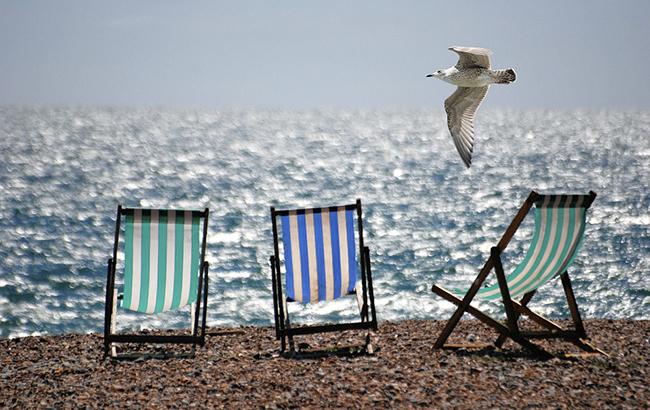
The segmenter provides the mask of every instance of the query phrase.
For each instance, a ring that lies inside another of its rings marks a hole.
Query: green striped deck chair
[[[498,348],[509,338],[546,359],[554,356],[531,340],[536,339],[561,339],[574,344],[589,353],[606,354],[588,343],[586,333],[579,312],[567,270],[573,262],[582,244],[585,228],[587,211],[596,197],[594,192],[584,195],[541,195],[533,191],[526,200],[498,244],[492,248],[490,256],[474,282],[468,290],[447,290],[438,285],[433,285],[432,291],[458,306],[435,343],[436,348],[472,347],[468,345],[445,344],[451,333],[466,311],[486,324],[496,329],[499,335],[494,344]],[[562,282],[574,328],[566,329],[534,312],[527,306],[540,287],[559,276]],[[501,256],[523,220],[534,206],[535,226],[531,242],[524,258],[510,274],[506,275],[503,270]],[[473,299],[502,300],[506,315],[505,325],[489,316],[471,305]],[[523,314],[546,330],[540,331],[526,331],[519,328],[518,320]],[[482,286],[492,269],[496,273],[497,283],[490,286]]]
[[[288,339],[291,352],[295,351],[292,336],[333,331],[356,330],[366,330],[366,353],[372,353],[373,348],[370,342],[370,331],[377,329],[369,251],[368,247],[364,246],[361,201],[357,200],[356,204],[308,209],[278,210],[271,206],[271,213],[274,244],[274,255],[270,257],[273,291],[276,338],[280,340],[282,353],[286,350],[286,339]],[[289,306],[329,302],[347,296],[356,296],[360,319],[354,322],[329,324],[292,326],[289,317]],[[356,245],[355,217],[357,222],[358,249]],[[285,258],[280,259],[280,244]]]
[[[207,225],[209,212],[207,208],[203,211],[125,208],[118,204],[113,255],[108,262],[104,340],[104,356],[116,356],[116,343],[159,343],[192,344],[192,353],[197,344],[204,346],[208,280],[208,264],[205,260]],[[190,334],[153,335],[116,333],[117,307],[123,309],[148,315],[177,310],[190,310]],[[116,270],[119,248],[124,250],[123,271],[116,286]],[[201,325],[199,330],[199,316],[201,316]]]

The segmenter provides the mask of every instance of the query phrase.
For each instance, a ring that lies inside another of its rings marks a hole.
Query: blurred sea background
[[[430,292],[431,283],[467,288],[532,188],[541,193],[599,193],[589,213],[585,243],[570,273],[580,308],[585,318],[650,319],[650,111],[515,111],[483,110],[477,120],[477,138],[472,168],[466,171],[448,134],[442,111],[304,111],[42,108],[0,107],[0,338],[47,334],[99,332],[103,329],[106,262],[112,251],[117,203],[129,206],[210,209],[207,258],[211,265],[207,324],[212,326],[271,325],[274,317],[268,256],[273,252],[269,207],[317,206],[350,203],[362,198],[366,244],[370,246],[378,320],[447,319],[453,307]],[[296,312],[300,321],[335,320],[356,316],[354,297],[333,304],[311,306]],[[542,313],[558,318],[568,316],[561,285],[543,287],[532,303]],[[186,313],[167,314],[153,320],[119,312],[122,328],[185,327],[189,320]],[[508,271],[523,257],[534,224],[531,214],[506,250],[503,263]],[[500,305],[485,303],[483,308],[501,314]]]

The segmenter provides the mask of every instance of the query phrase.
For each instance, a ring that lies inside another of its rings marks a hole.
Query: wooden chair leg
[[[452,316],[447,322],[443,330],[434,344],[434,348],[442,348],[450,335],[470,305],[471,302],[493,267],[493,258],[489,257],[484,266]],[[448,293],[442,288],[436,285],[432,285],[432,291],[445,298],[444,293]]]
[[[104,334],[104,358],[108,357],[111,345],[109,341],[113,331],[113,323],[114,317],[113,310],[113,306],[115,302],[114,298],[114,277],[112,276],[113,272],[113,259],[109,258],[107,262],[107,276],[105,302]]]
[[[572,318],[574,323],[575,329],[581,336],[583,338],[587,338],[586,333],[578,308],[568,273],[565,271],[561,276],[561,278],[567,301]]]
[[[561,332],[565,330],[562,327],[546,318],[532,311],[527,306],[523,306],[514,301],[513,304],[515,309],[535,322],[540,325],[551,331]],[[585,341],[586,340],[571,338],[573,339],[563,339],[586,351],[594,353],[599,353],[606,356],[610,356],[607,353]]]
[[[599,353],[609,357],[607,353],[600,349],[593,346],[583,339],[588,339],[579,311],[568,273],[565,271],[561,276],[564,290],[567,298],[567,302],[574,322],[574,327],[576,331],[581,337],[581,339],[573,343],[577,345],[585,350],[596,353]]]
[[[367,312],[367,307],[364,303],[362,295],[360,294],[360,290],[358,284],[355,288],[355,294],[361,321],[363,322],[367,322],[368,321]]]
[[[373,325],[373,330],[377,331],[377,321],[375,307],[374,298],[374,294],[372,278],[372,274],[370,256],[369,248],[365,245],[364,250],[365,257],[364,259],[366,266],[367,283],[368,287],[368,293],[369,305],[366,306],[367,312],[367,318],[369,315]]]
[[[283,319],[284,327],[288,341],[289,345],[289,349],[291,353],[295,352],[295,347],[293,338],[293,334],[291,332],[291,325],[290,321],[289,316],[288,306],[285,299],[284,304],[284,313],[285,317]],[[283,338],[283,346],[284,344],[284,336]]]
[[[438,349],[443,348],[448,338],[453,331],[462,316],[465,312],[467,308],[463,306],[463,301],[459,299],[455,299],[458,301],[452,301],[457,305],[457,309],[452,316],[446,323],[446,325],[434,344],[434,348]],[[442,293],[447,292],[442,288],[434,284],[432,287],[432,291],[440,296],[445,297]],[[455,296],[451,295],[450,296],[455,298]]]
[[[536,292],[537,291],[533,291],[526,294],[525,294],[519,303],[522,306],[526,306],[532,299]],[[505,342],[507,338],[508,337],[502,334],[501,334],[494,343],[495,347],[501,348]],[[521,315],[520,311],[519,311],[515,309],[515,315],[517,321]],[[514,308],[514,304],[513,302],[513,306]]]
[[[116,324],[117,306],[118,294],[117,289],[113,289],[113,298],[112,309],[110,329],[111,334],[116,334]],[[117,351],[115,343],[110,343],[110,353],[112,358],[117,357]]]
[[[357,304],[359,311],[361,322],[369,322],[368,305],[364,302],[364,298],[360,295],[360,291],[363,291],[363,289],[359,289],[359,284],[355,288]],[[371,331],[369,328],[366,333],[365,342],[365,349],[368,354],[374,354],[374,348],[371,342]]]
[[[501,261],[500,252],[496,246],[491,249],[491,255],[494,261],[495,271],[502,297],[502,299],[506,313],[508,327],[511,333],[519,334],[517,322],[518,317],[515,312],[508,288],[507,282]]]
[[[492,247],[492,254],[495,265],[495,271],[497,276],[499,287],[501,292],[507,319],[508,328],[510,331],[509,337],[521,345],[545,358],[551,358],[554,356],[544,349],[533,343],[521,334],[518,327],[517,321],[520,315],[516,313],[514,305],[515,302],[511,299],[504,271],[501,263],[500,252],[497,247]]]
[[[513,303],[514,308],[522,315],[526,316],[533,321],[541,326],[546,328],[550,330],[561,331],[564,329],[557,324],[546,318],[534,312],[528,307],[520,304],[514,301]]]
[[[286,350],[287,328],[290,324],[288,318],[288,314],[286,301],[278,301],[279,310],[278,317],[278,332],[281,343],[281,351],[283,354]]]
[[[548,359],[553,357],[553,355],[518,334],[511,332],[509,328],[471,305],[470,305],[464,310],[469,313],[485,324],[491,327],[505,337],[509,337],[535,354],[543,358]],[[462,305],[463,301],[441,287],[434,285],[434,290],[438,295],[455,304],[458,306]],[[438,348],[449,347],[444,344]]]
[[[366,353],[370,355],[374,354],[374,348],[371,341],[371,330],[368,330],[366,334],[365,346],[366,352]]]

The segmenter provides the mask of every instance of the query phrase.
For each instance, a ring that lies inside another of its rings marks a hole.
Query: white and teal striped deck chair
[[[472,346],[445,344],[449,336],[466,311],[496,330],[500,334],[494,345],[500,348],[508,337],[542,357],[551,358],[551,354],[530,340],[535,339],[560,339],[573,343],[587,352],[605,354],[587,342],[587,336],[580,316],[567,270],[573,262],[582,244],[585,228],[587,211],[596,197],[594,192],[584,195],[541,195],[533,191],[526,200],[498,244],[492,248],[490,256],[474,282],[468,290],[447,290],[440,286],[433,285],[432,291],[458,306],[435,343],[435,348],[455,348]],[[574,323],[574,329],[564,329],[555,323],[534,312],[527,306],[540,287],[558,276],[561,278],[570,313]],[[510,274],[505,275],[500,257],[523,220],[534,205],[535,226],[531,242],[525,257]],[[470,304],[475,298],[485,300],[503,301],[507,321],[505,325],[487,315]],[[522,314],[547,330],[537,331],[527,331],[519,329],[518,320]],[[498,282],[491,286],[482,286],[493,268]]]
[[[270,257],[272,276],[276,336],[281,342],[281,351],[286,351],[286,338],[293,353],[294,349],[293,336],[298,335],[349,330],[366,330],[366,351],[371,354],[370,331],[377,329],[369,251],[368,247],[364,246],[361,202],[358,198],[355,204],[340,206],[307,209],[277,210],[271,206],[271,213],[274,244],[274,255]],[[358,321],[344,323],[292,326],[289,317],[289,305],[294,304],[313,304],[330,301],[355,294],[360,317]],[[282,245],[284,258],[280,258],[280,245]],[[358,249],[355,238],[358,232]],[[277,227],[281,227],[281,238]]]
[[[116,343],[192,344],[192,353],[196,345],[204,346],[208,280],[208,264],[205,260],[207,228],[209,210],[198,211],[125,208],[119,205],[117,211],[115,238],[113,254],[108,263],[104,332],[104,356],[116,356]],[[177,310],[188,310],[190,318],[190,334],[160,334],[116,333],[118,299],[121,309],[148,315]],[[123,249],[124,267],[116,285],[116,270],[118,255],[118,248]],[[201,325],[199,329],[199,316],[201,316]],[[118,295],[118,286],[121,291]]]

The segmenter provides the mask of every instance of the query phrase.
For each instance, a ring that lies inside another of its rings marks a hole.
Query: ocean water
[[[465,170],[449,137],[442,111],[180,111],[153,109],[16,108],[0,107],[0,337],[102,331],[107,259],[111,253],[117,204],[148,207],[211,208],[206,259],[211,263],[208,315],[208,325],[270,325],[273,321],[269,257],[273,249],[269,207],[318,206],[363,201],[365,237],[371,251],[378,319],[447,319],[453,307],[430,292],[431,283],[467,288],[531,189],[544,193],[599,193],[588,217],[585,243],[570,273],[583,317],[650,319],[650,112],[582,111],[481,111],[476,123],[477,139],[472,169]],[[356,316],[354,302],[345,300],[328,305],[308,307],[295,312],[297,321],[334,320]],[[568,315],[561,285],[555,281],[541,289],[532,306],[556,319]],[[189,320],[185,313],[167,314],[154,320],[120,312],[120,328],[183,327]],[[529,216],[503,257],[506,270],[513,267],[523,256],[534,218]],[[500,305],[485,303],[483,309],[501,315]]]

